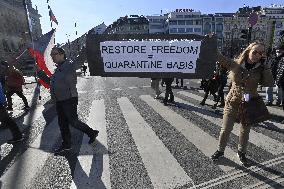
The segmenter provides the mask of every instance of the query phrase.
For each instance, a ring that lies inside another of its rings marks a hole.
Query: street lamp
[[[71,46],[69,38],[70,38],[70,35],[66,34],[68,42],[69,58],[71,58]]]

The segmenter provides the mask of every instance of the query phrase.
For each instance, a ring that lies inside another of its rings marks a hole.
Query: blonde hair
[[[259,41],[255,41],[255,42],[249,44],[242,52],[235,60],[236,63],[240,64],[244,61],[248,59],[249,52],[250,52],[253,46],[257,45],[261,45],[265,47],[265,44]]]

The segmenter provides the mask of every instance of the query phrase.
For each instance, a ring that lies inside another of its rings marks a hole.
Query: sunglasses
[[[56,53],[51,53],[50,56],[55,56],[59,54],[58,52]]]
[[[252,52],[253,55],[257,55],[257,54],[261,56],[265,54],[262,50],[261,52],[255,50],[253,51]]]

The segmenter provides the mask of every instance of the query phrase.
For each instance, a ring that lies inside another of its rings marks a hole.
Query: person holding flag
[[[80,122],[78,118],[77,108],[78,102],[78,94],[76,86],[77,82],[76,67],[76,63],[72,63],[66,60],[66,55],[64,49],[56,46],[52,48],[50,55],[53,61],[57,67],[55,70],[54,74],[50,77],[47,76],[44,71],[43,71],[38,68],[38,74],[40,78],[45,78],[45,82],[50,85],[50,90],[51,98],[56,104],[56,109],[58,117],[58,123],[60,128],[61,134],[63,140],[62,144],[59,148],[55,150],[55,154],[59,154],[71,150],[71,135],[70,131],[69,124],[73,127],[81,131],[89,136],[89,144],[93,143],[98,135],[99,131],[94,130],[84,123]]]

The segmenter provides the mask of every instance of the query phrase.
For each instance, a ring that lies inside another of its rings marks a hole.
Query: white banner
[[[173,40],[171,41],[110,41],[100,42],[100,50],[104,65],[104,71],[107,72],[170,72],[191,73],[195,73],[196,66],[196,62],[199,57],[201,41],[186,40],[182,41]]]

